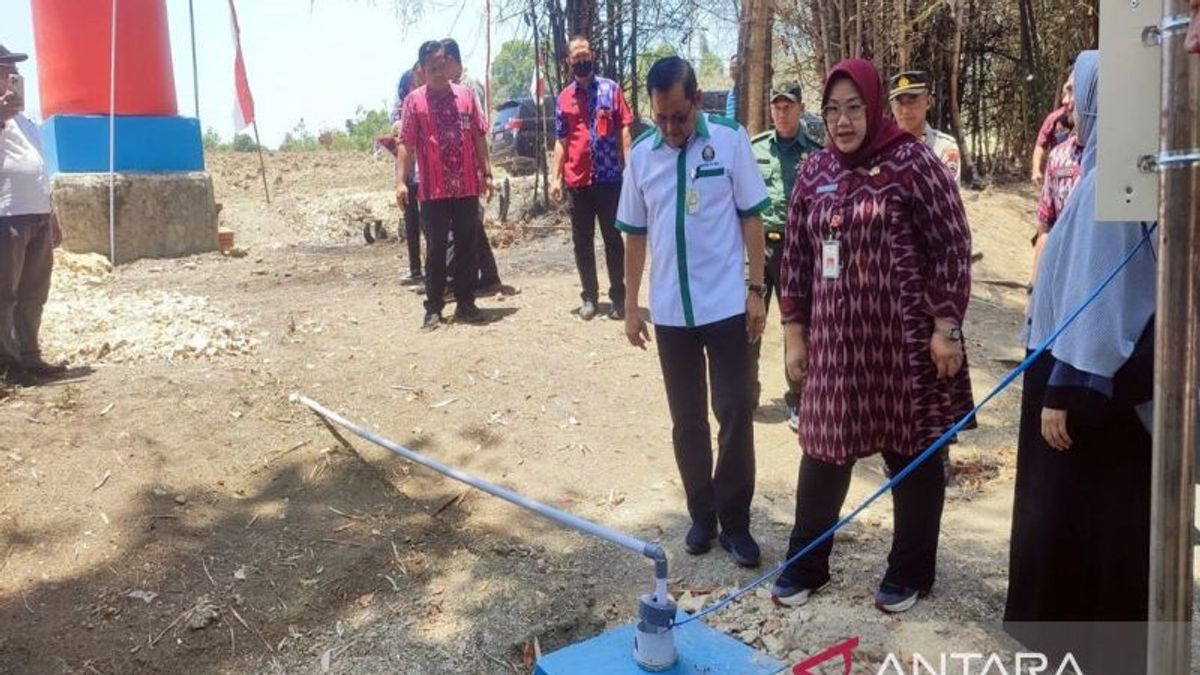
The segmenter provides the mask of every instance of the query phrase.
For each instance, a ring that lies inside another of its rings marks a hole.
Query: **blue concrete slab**
[[[663,672],[674,675],[773,675],[787,668],[786,664],[700,622],[696,621],[674,629],[678,660],[672,669]],[[583,642],[569,646],[545,656],[537,662],[533,675],[646,675],[646,671],[639,668],[632,655],[634,624],[630,623]],[[687,614],[680,612],[677,619],[686,618]]]
[[[115,123],[116,150],[115,167],[117,171],[161,173],[201,171],[205,168],[199,120],[176,116],[117,116]],[[49,173],[107,173],[109,166],[109,117],[100,115],[55,115],[42,125],[43,149]]]

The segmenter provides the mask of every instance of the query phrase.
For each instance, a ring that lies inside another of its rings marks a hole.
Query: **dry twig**
[[[258,631],[248,624],[245,620],[237,611],[233,606],[229,605],[227,606],[238,621],[249,631],[259,638],[270,652],[274,653],[274,649],[272,647]]]

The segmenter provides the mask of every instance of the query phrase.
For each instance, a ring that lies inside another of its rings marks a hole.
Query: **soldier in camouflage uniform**
[[[804,110],[801,87],[797,84],[789,83],[775,88],[771,95],[771,111],[774,128],[755,136],[751,141],[752,149],[767,186],[771,204],[762,216],[766,241],[766,266],[764,281],[768,292],[765,301],[769,311],[770,294],[780,295],[780,269],[784,247],[784,232],[787,224],[791,193],[799,167],[821,147],[809,137],[802,125]],[[785,369],[788,387],[785,397],[790,426],[795,430],[799,421],[798,412],[801,384],[788,377]],[[758,365],[762,340],[749,345],[751,362],[751,402],[757,407],[761,390]]]
[[[914,70],[900,73],[889,79],[890,89],[889,98],[893,115],[898,125],[919,139],[923,140],[946,165],[953,175],[957,184],[961,184],[961,156],[957,140],[952,136],[933,128],[926,120],[933,101],[930,83],[930,77],[927,72]]]

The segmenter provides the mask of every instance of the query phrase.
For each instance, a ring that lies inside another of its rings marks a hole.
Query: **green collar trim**
[[[679,152],[677,159],[676,218],[676,254],[681,301],[686,326],[690,328],[695,326],[695,322],[692,302],[687,259],[686,228],[686,206],[685,199],[687,190],[686,153],[686,147]]]

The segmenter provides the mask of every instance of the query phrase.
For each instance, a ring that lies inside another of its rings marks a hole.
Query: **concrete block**
[[[217,211],[211,178],[206,172],[172,174],[120,173],[116,174],[116,259],[118,264],[142,258],[176,257],[218,250]],[[100,173],[60,174],[52,179],[53,206],[64,232],[64,248],[74,253],[98,253],[107,257],[110,251],[109,228],[109,175]]]
[[[187,172],[205,170],[199,120],[175,116],[118,116],[115,120],[115,167],[117,172]],[[54,115],[42,125],[43,148],[49,174],[105,172],[109,169],[109,117],[97,115]]]

